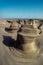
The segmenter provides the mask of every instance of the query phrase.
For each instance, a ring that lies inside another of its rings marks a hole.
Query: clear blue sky
[[[0,0],[0,18],[43,18],[43,0]]]

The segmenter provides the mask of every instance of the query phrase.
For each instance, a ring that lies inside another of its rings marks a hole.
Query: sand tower
[[[37,45],[36,40],[40,35],[39,36],[39,31],[36,27],[35,29],[34,26],[30,24],[26,25],[23,25],[23,27],[21,27],[21,31],[19,32],[18,33],[18,39],[16,39],[20,42],[18,43],[21,44],[23,51],[24,54],[26,54],[26,57],[32,58],[37,56],[39,53],[39,47]]]
[[[19,29],[18,24],[15,19],[13,22],[12,20],[12,22],[9,29],[10,29],[10,32],[13,33],[12,36],[13,40],[15,38],[16,41],[17,37],[17,33],[18,29]]]

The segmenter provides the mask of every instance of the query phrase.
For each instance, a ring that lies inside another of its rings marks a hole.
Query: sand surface
[[[17,51],[19,50],[14,49],[14,52],[12,49],[12,51],[9,49],[10,47],[2,41],[6,41],[5,42],[7,41],[8,44],[11,36],[12,36],[12,33],[10,33],[6,32],[4,28],[0,28],[0,65],[43,65],[43,26],[41,26],[42,32],[39,39],[40,45],[40,56],[38,58],[34,59],[30,59],[23,57],[23,54],[19,52]],[[14,36],[15,34],[16,33],[13,34]],[[9,25],[8,24],[8,26],[9,26]],[[12,43],[13,43],[13,42],[12,41]]]

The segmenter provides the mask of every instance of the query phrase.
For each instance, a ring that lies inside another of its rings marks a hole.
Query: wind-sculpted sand
[[[16,41],[15,38],[17,35],[16,36],[17,32],[16,30],[16,33],[14,29],[12,34],[12,32],[8,30],[10,27],[11,23],[5,22],[7,24],[2,25],[4,26],[0,28],[0,65],[43,65],[43,24],[40,29],[42,30],[42,33],[41,33],[39,38],[38,38],[36,42],[39,44],[37,46],[39,47],[38,51],[40,51],[38,56],[34,58],[32,57],[31,59],[28,54],[27,55],[25,54],[24,49],[23,50],[21,46],[21,45],[16,42],[20,42],[18,41]],[[26,44],[27,46],[23,46],[23,48],[25,47],[26,54],[27,52],[28,53],[29,49],[28,51],[29,46],[28,48],[29,44]],[[31,48],[30,46],[31,49],[30,49],[32,52],[34,49],[34,53],[36,49],[33,47],[34,45],[33,41],[32,43],[33,45],[32,47],[30,43]],[[33,52],[30,54],[31,56]],[[3,24],[3,23],[2,22],[2,24]],[[7,28],[8,28],[8,29],[7,30]],[[19,31],[18,30],[18,32],[19,32]],[[13,39],[13,37],[14,37],[14,38]],[[27,39],[27,41],[28,41],[28,40]],[[21,43],[22,43],[22,42],[21,41]],[[26,43],[26,42],[25,41],[25,43]],[[26,47],[27,47],[27,48],[26,49]]]

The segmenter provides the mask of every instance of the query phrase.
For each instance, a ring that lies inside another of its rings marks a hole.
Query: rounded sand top
[[[12,26],[18,26],[18,23],[15,21],[13,21],[12,24]]]
[[[15,21],[13,21],[10,27],[12,29],[18,29],[18,23]]]
[[[27,37],[25,36],[30,37],[35,37],[33,38],[40,36],[39,34],[40,30],[35,28],[31,25],[25,25],[21,28],[21,32],[20,30],[19,34],[24,36]]]

